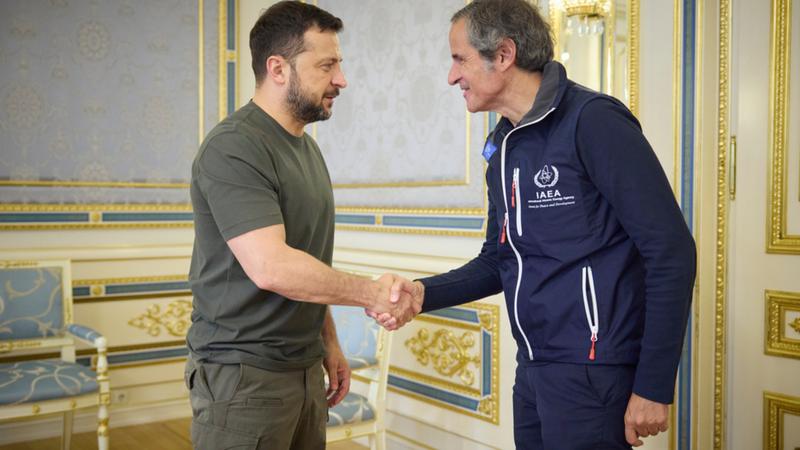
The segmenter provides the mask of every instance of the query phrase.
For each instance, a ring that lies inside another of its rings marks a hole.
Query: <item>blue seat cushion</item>
[[[36,360],[20,362],[0,364],[0,405],[7,405],[42,401],[77,396],[98,391],[95,372],[84,366],[59,360]]]
[[[333,408],[329,410],[329,418],[327,424],[328,428],[347,424],[355,424],[375,419],[375,412],[373,406],[369,404],[367,398],[359,394],[351,392],[347,394],[345,398],[337,405]]]

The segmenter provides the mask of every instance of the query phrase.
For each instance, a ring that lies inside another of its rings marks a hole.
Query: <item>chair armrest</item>
[[[105,350],[106,346],[106,338],[96,331],[88,327],[76,324],[69,324],[66,331],[81,340],[86,342],[99,350]]]

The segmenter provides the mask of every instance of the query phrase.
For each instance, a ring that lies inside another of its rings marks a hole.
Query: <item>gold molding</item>
[[[789,311],[800,312],[800,292],[793,292],[765,290],[765,354],[769,355],[796,358],[800,359],[800,339],[787,337],[785,334],[787,322],[785,313]],[[797,328],[800,333],[800,324]],[[794,328],[793,323],[789,325]],[[799,317],[796,321],[800,321]]]
[[[218,88],[218,119],[221,120],[227,116],[227,70],[226,66],[227,60],[227,7],[226,0],[218,0],[217,4],[218,14],[218,75],[219,79]]]
[[[788,150],[789,131],[788,126],[790,113],[788,100],[790,87],[791,41],[791,20],[792,2],[788,0],[772,0],[772,8],[770,42],[770,53],[769,140],[769,170],[767,244],[766,252],[800,255],[800,235],[789,235],[787,227],[787,218],[788,196],[787,192]]]
[[[229,99],[232,95],[235,109],[238,100],[239,84],[238,76],[234,76],[234,81],[233,92],[228,92],[228,78],[227,67],[228,63],[234,63],[235,70],[238,71],[238,42],[239,20],[239,0],[230,0],[234,2],[234,49],[230,51],[227,47],[228,33],[228,18],[227,4],[228,0],[218,0],[218,65],[219,77],[218,90],[219,100],[218,105],[219,119],[220,121],[228,116],[228,112],[227,108]]]
[[[103,212],[111,211],[116,212],[120,211],[129,212],[146,212],[159,211],[192,212],[191,204],[156,204],[152,203],[134,204],[96,204],[92,203],[88,204],[54,204],[0,204],[0,212],[90,212],[94,211]]]
[[[434,325],[458,328],[464,330],[476,332],[481,330],[482,325],[474,324],[435,316],[426,315],[422,315],[416,318],[417,321],[422,322],[429,323]]]
[[[696,54],[695,77],[698,81],[695,85],[695,119],[696,123],[694,161],[694,186],[701,186],[701,171],[703,150],[702,108],[705,88],[705,84],[702,79],[705,43],[706,37],[704,33],[705,9],[705,3],[701,1],[696,3]],[[693,385],[701,383],[700,372],[700,329],[701,325],[700,314],[700,284],[698,276],[695,282],[692,294],[692,322],[693,328],[691,345],[693,346],[691,379]],[[690,400],[691,421],[690,428],[691,440],[689,444],[690,448],[698,448],[699,436],[699,406],[700,396],[695,394]],[[696,232],[695,240],[697,249],[704,247],[704,233],[700,233],[700,217],[698,205],[702,203],[693,201],[692,205],[695,222],[693,228]],[[677,448],[676,427],[672,427],[673,445],[672,450]]]
[[[728,213],[729,193],[727,183],[729,118],[730,73],[730,46],[731,0],[719,0],[719,49],[718,74],[719,78],[718,97],[718,123],[717,146],[716,239],[715,289],[714,350],[714,387],[713,450],[721,450],[725,449],[725,414],[726,406],[725,397],[727,364],[726,363],[726,313],[727,277]]]
[[[480,238],[485,237],[485,231],[463,231],[443,230],[424,228],[406,228],[394,227],[372,226],[337,225],[336,230],[346,231],[365,232],[393,233],[398,234],[413,234],[458,237],[473,237]]]
[[[72,287],[81,287],[97,285],[122,284],[144,283],[172,281],[188,281],[188,275],[184,274],[176,274],[174,275],[146,276],[142,277],[124,277],[116,278],[94,279],[80,279],[72,281]]]
[[[679,157],[681,146],[681,128],[680,124],[681,112],[681,90],[682,86],[681,65],[682,53],[681,38],[683,30],[682,14],[683,6],[683,0],[674,0],[673,7],[673,95],[672,103],[673,107],[673,157],[672,188],[674,196],[679,199],[679,191],[680,187],[679,178]]]
[[[205,98],[204,93],[205,89],[204,64],[205,59],[204,54],[204,0],[198,0],[198,147],[205,138]]]
[[[627,72],[629,91],[629,108],[634,115],[638,117],[639,109],[639,44],[640,22],[640,13],[639,0],[628,0],[628,37],[629,41],[628,62],[628,74]]]
[[[73,180],[57,181],[35,180],[0,180],[0,186],[17,187],[72,187],[85,188],[89,187],[96,188],[149,188],[153,189],[176,188],[188,188],[190,183],[174,182],[134,182],[112,181],[85,181]]]
[[[473,215],[485,215],[485,208],[479,208],[411,208],[389,207],[350,206],[336,208],[336,213],[355,213],[374,214],[378,213],[383,214],[407,214],[430,215],[462,215],[466,216]]]
[[[766,450],[781,450],[786,448],[784,441],[784,416],[788,414],[800,416],[800,397],[795,397],[783,394],[765,391],[763,399],[763,448]]]

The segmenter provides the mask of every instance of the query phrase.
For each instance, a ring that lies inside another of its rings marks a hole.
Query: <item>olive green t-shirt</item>
[[[191,197],[194,213],[195,237],[189,279],[194,298],[191,326],[187,336],[187,343],[194,357],[205,361],[226,364],[242,363],[270,370],[288,370],[308,368],[325,354],[320,332],[327,306],[288,299],[276,293],[260,290],[248,277],[225,242],[252,230],[284,223],[287,244],[330,265],[332,260],[334,224],[334,204],[330,178],[319,148],[310,136],[297,137],[290,134],[258,106],[250,102],[220,123],[210,132],[201,146],[192,166]]]

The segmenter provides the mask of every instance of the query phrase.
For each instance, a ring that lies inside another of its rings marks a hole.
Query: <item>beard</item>
[[[332,111],[326,110],[322,104],[323,99],[316,100],[309,94],[302,89],[297,72],[293,70],[290,78],[286,101],[288,107],[295,119],[304,123],[309,123],[326,120],[331,117]],[[339,92],[339,88],[334,88],[333,90],[325,92],[324,96],[338,96]]]

